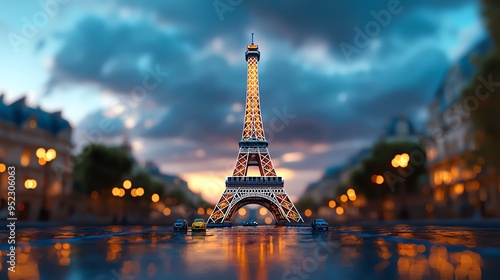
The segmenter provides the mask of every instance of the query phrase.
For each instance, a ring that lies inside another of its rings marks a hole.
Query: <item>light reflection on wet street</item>
[[[496,279],[500,271],[500,226],[482,227],[410,226],[398,225],[394,226],[366,227],[346,226],[333,229],[327,232],[313,232],[308,228],[279,227],[269,226],[210,229],[205,233],[174,233],[170,227],[66,227],[18,230],[17,264],[15,273],[7,273],[7,244],[0,245],[1,253],[0,279],[228,279],[294,279]]]

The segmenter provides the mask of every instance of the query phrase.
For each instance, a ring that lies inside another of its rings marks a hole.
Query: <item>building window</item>
[[[434,173],[434,181],[433,179],[434,183],[434,186],[438,186],[442,184],[441,170],[440,172],[440,170],[436,170]]]
[[[1,173],[0,176],[0,190],[1,192],[0,197],[5,197],[7,195],[8,181],[8,174],[6,173]]]
[[[37,127],[37,121],[35,119],[31,119],[29,122],[29,126],[32,130],[33,129]]]
[[[24,167],[28,166],[30,163],[30,159],[31,153],[29,149],[25,149],[22,154],[20,160],[20,164]]]
[[[430,146],[428,149],[427,158],[428,156],[429,161],[433,161],[436,157],[437,155],[437,151],[435,147],[434,146]]]
[[[51,185],[50,192],[49,192],[51,196],[56,196],[61,194],[62,188],[61,182],[57,181]]]
[[[452,192],[450,192],[450,195],[452,199],[456,199],[459,196],[464,192],[464,184],[455,184],[452,189]]]
[[[444,190],[445,189],[439,188],[437,189],[435,189],[434,196],[435,201],[439,202],[444,200],[445,195]]]

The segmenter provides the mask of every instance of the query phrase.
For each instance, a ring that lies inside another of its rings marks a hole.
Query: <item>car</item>
[[[173,225],[173,226],[174,231],[187,231],[188,227],[188,224],[186,220],[184,219],[177,219]]]
[[[243,225],[246,226],[257,226],[258,224],[259,223],[254,220],[249,221],[251,222],[243,222]]]
[[[205,231],[206,229],[206,224],[202,218],[198,218],[197,220],[196,218],[192,224],[192,231]]]
[[[311,221],[311,226],[313,230],[327,230],[329,229],[329,225],[328,224],[324,219],[318,218]]]

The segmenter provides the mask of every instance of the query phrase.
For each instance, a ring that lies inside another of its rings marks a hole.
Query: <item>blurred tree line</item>
[[[469,112],[472,123],[474,138],[477,145],[471,160],[471,164],[476,164],[476,157],[482,157],[485,161],[485,165],[492,167],[496,170],[496,174],[500,174],[500,0],[481,0],[483,7],[482,12],[491,38],[494,44],[492,51],[480,61],[478,71],[464,90],[462,96],[464,102],[478,102],[478,107]],[[397,171],[391,164],[391,160],[394,155],[405,152],[411,155],[411,151],[422,151],[423,156],[425,153],[422,144],[406,143],[379,143],[374,146],[372,155],[364,160],[358,168],[352,173],[350,182],[357,193],[366,195],[367,198],[385,197],[391,193],[400,194],[403,189],[411,193],[417,191],[419,183],[425,175],[425,168],[424,164],[416,166],[412,174],[407,177],[405,181],[393,184],[393,188],[389,187],[386,176],[384,176],[384,183],[380,185],[373,182],[372,177],[375,174],[383,175],[387,172],[398,175]],[[316,210],[321,206],[328,205],[328,201],[335,198],[325,197],[319,206],[313,198],[306,195],[296,204],[299,209],[309,209]],[[343,194],[351,186],[339,186],[337,195]],[[398,177],[394,178],[399,181]]]
[[[327,206],[329,201],[333,199],[339,202],[338,197],[346,193],[348,189],[353,188],[358,195],[364,195],[368,200],[379,199],[384,199],[390,195],[399,196],[403,203],[405,202],[407,194],[418,193],[420,185],[426,185],[426,154],[422,143],[418,142],[409,142],[405,141],[397,142],[390,142],[382,141],[375,144],[370,155],[361,161],[361,163],[353,169],[347,185],[339,185],[336,192],[336,197],[325,197],[318,203],[311,197],[307,195],[303,196],[296,204],[297,208],[302,209],[310,209],[314,211],[318,210],[322,206]],[[401,155],[406,153],[409,157],[409,161],[405,167],[393,167],[392,162],[396,155]],[[374,180],[376,176],[381,176],[384,180],[378,182]]]
[[[360,165],[351,175],[351,183],[356,193],[363,194],[369,199],[374,198],[385,198],[389,193],[397,194],[414,193],[418,191],[419,187],[422,183],[422,178],[426,173],[426,169],[425,165],[426,159],[425,152],[420,143],[410,142],[379,142],[373,147],[371,155],[363,160]],[[407,154],[410,158],[407,166],[403,167],[394,167],[391,162],[397,154]],[[338,188],[340,193],[345,193],[346,190]],[[376,176],[381,176],[378,182]]]
[[[202,200],[195,203],[190,195],[180,188],[168,185],[164,182],[156,181],[151,175],[144,171],[133,172],[133,160],[124,149],[116,147],[110,147],[98,144],[89,144],[75,157],[74,180],[74,190],[81,193],[90,194],[96,190],[100,195],[111,196],[113,187],[122,187],[123,181],[129,179],[132,183],[132,188],[142,187],[144,190],[144,196],[133,198],[143,201],[150,201],[153,194],[156,193],[163,198],[171,198],[172,204],[184,204],[195,208],[200,207],[209,207],[208,203]],[[128,190],[125,197],[131,197],[130,193]]]
[[[473,126],[473,132],[476,143],[476,149],[474,158],[479,156],[485,159],[485,164],[495,169],[498,173],[500,170],[500,1],[496,0],[482,0],[485,22],[494,44],[492,51],[485,57],[481,61],[477,72],[463,92],[463,98],[464,102],[470,102],[471,104],[477,102],[477,106],[473,107],[474,109],[470,111],[470,115]]]

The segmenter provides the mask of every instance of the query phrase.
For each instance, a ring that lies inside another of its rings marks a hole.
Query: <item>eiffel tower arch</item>
[[[208,220],[208,226],[229,226],[237,210],[248,204],[258,204],[268,209],[273,216],[277,224],[295,224],[304,222],[285,190],[283,177],[277,176],[268,148],[268,143],[265,137],[261,115],[258,76],[258,63],[260,56],[258,45],[254,44],[252,35],[252,43],[248,45],[245,54],[247,65],[247,87],[245,113],[242,137],[239,143],[239,150],[232,176],[226,178],[226,189],[220,198]],[[257,166],[261,176],[247,176],[249,166]]]

